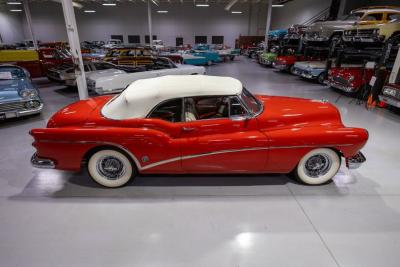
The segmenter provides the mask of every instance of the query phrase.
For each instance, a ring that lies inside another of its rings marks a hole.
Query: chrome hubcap
[[[317,178],[324,175],[330,170],[332,163],[332,162],[328,155],[324,154],[319,154],[311,157],[305,162],[304,169],[305,173],[309,176],[315,178]]]
[[[119,159],[115,157],[111,156],[104,156],[97,161],[97,171],[103,176],[109,180],[116,180],[123,176],[125,173],[126,169],[122,161]]]

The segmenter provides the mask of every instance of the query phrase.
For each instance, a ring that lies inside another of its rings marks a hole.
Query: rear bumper
[[[36,153],[34,154],[33,154],[31,158],[31,162],[32,166],[36,167],[37,168],[50,169],[54,169],[55,168],[55,164],[53,160],[43,158],[39,158]]]
[[[362,152],[361,151],[352,157],[346,158],[346,164],[349,169],[356,169],[360,167],[366,160],[366,159]]]
[[[387,96],[381,95],[379,95],[379,99],[380,101],[392,106],[399,108],[400,108],[400,100],[397,100]]]

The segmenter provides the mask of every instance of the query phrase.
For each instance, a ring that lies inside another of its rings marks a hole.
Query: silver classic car
[[[18,66],[12,65],[0,65],[0,120],[40,113],[43,107],[42,101],[36,88],[32,85],[29,73],[24,69]]]

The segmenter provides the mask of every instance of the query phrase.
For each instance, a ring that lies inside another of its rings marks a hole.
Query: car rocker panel
[[[108,187],[117,187],[125,184],[138,173],[288,173],[294,170],[303,182],[310,184],[319,184],[330,180],[340,168],[340,156],[345,157],[351,167],[361,164],[365,160],[359,152],[369,138],[365,129],[346,127],[342,124],[338,110],[332,104],[322,101],[285,97],[259,96],[255,97],[248,92],[238,80],[232,78],[200,75],[196,76],[188,76],[167,76],[136,81],[117,97],[102,96],[76,102],[60,110],[50,119],[46,128],[40,129],[32,129],[30,133],[35,139],[33,146],[37,149],[31,161],[34,166],[48,168],[77,171],[86,163],[90,176],[97,182]]]

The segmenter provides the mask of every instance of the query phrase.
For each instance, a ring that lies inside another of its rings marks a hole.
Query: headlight
[[[32,89],[28,90],[27,88],[26,90],[22,90],[20,93],[21,97],[26,98],[34,98],[38,96],[38,92],[36,90]]]
[[[354,80],[354,76],[350,76],[349,79],[350,83],[351,82]]]
[[[32,109],[37,108],[39,107],[41,103],[40,102],[36,100],[31,100],[33,101],[29,101],[25,103],[25,107],[28,109]]]
[[[396,95],[396,91],[398,91],[389,87],[385,87],[383,91],[383,94],[386,95],[395,97]]]

